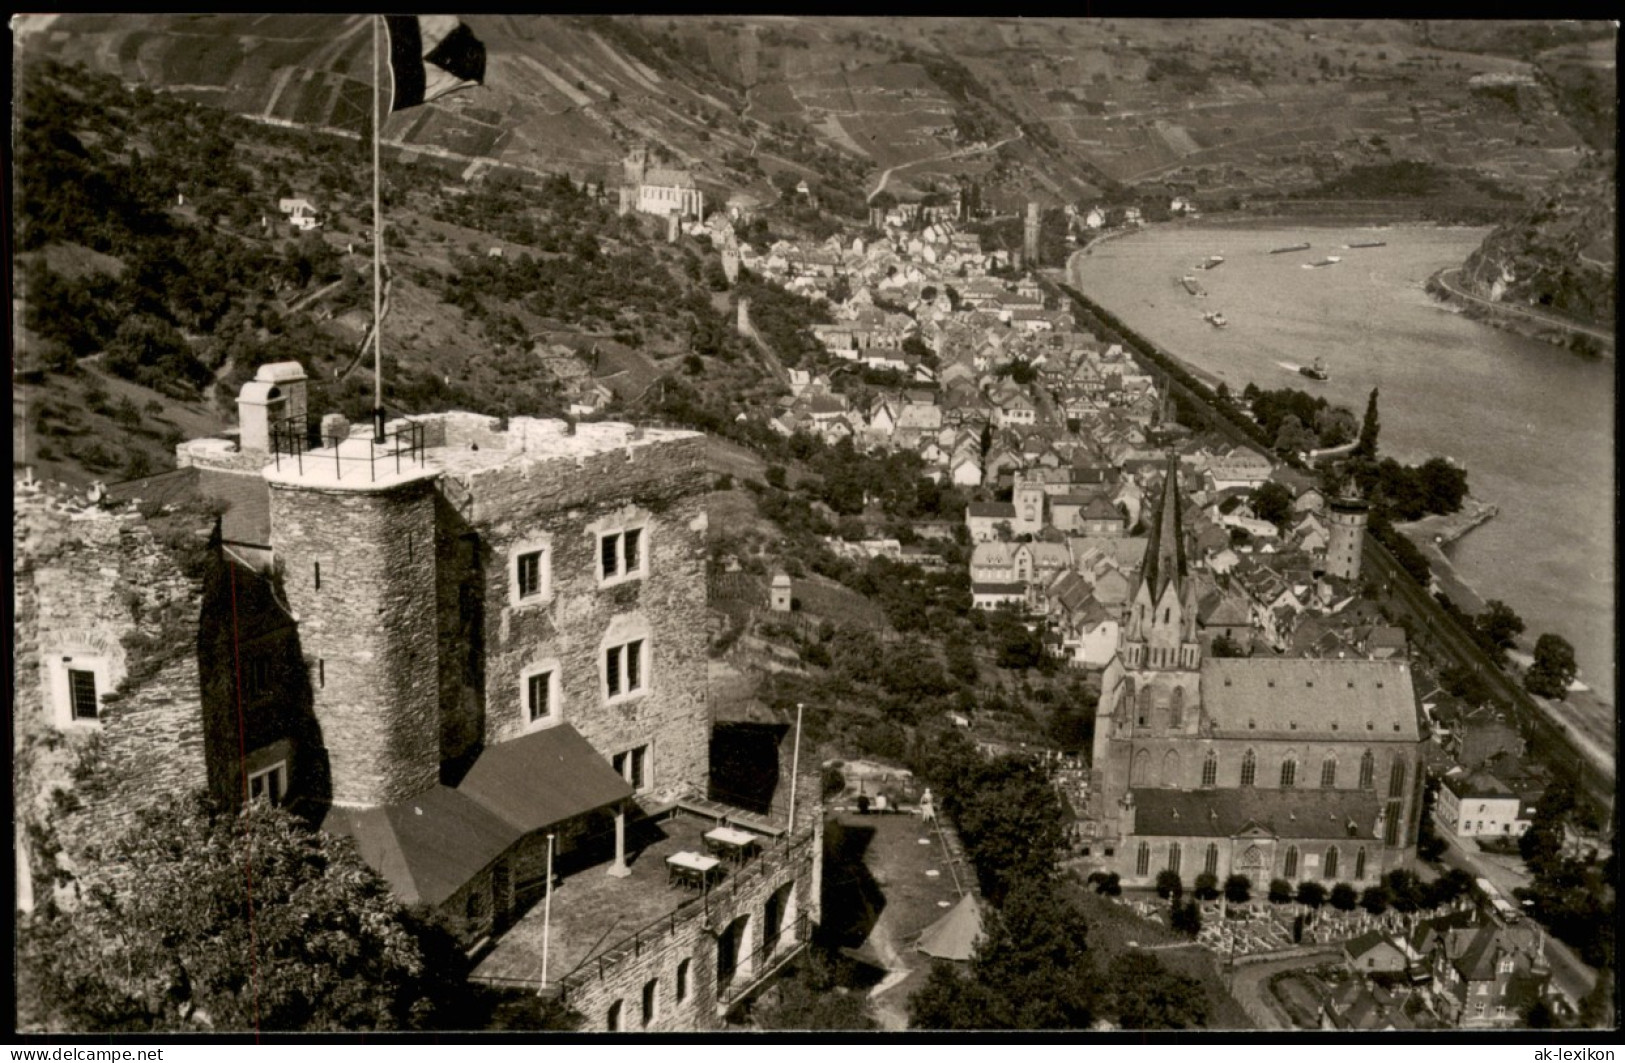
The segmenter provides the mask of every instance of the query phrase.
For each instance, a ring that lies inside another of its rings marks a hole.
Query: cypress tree
[[[1377,450],[1377,440],[1379,429],[1378,402],[1378,388],[1372,388],[1357,445],[1354,452],[1354,456],[1375,461]]]

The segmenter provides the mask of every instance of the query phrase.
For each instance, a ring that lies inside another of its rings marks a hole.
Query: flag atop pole
[[[379,23],[387,34],[390,87],[389,113],[421,105],[462,88],[484,83],[486,48],[457,17],[446,15],[416,16],[385,16],[374,19],[372,119],[374,246],[374,314],[373,343],[375,366],[374,442],[381,444],[386,440],[382,380],[382,262],[384,245],[380,187],[381,87]]]
[[[389,38],[389,61],[392,86],[389,111],[393,112],[421,105],[452,92],[478,84],[483,84],[486,59],[485,47],[455,15],[383,16]]]

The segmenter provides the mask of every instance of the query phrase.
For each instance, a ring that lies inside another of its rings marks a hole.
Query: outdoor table
[[[727,827],[719,827],[704,834],[704,840],[711,850],[725,855],[735,863],[742,862],[756,841],[755,836],[749,832]]]
[[[703,888],[706,884],[710,874],[718,868],[720,862],[715,858],[687,851],[680,851],[667,858],[668,874],[669,881],[675,880],[686,886],[694,885]]]

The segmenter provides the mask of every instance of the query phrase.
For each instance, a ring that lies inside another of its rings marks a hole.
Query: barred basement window
[[[86,670],[68,669],[68,678],[73,720],[97,720],[99,712],[99,698],[97,692],[94,672]]]

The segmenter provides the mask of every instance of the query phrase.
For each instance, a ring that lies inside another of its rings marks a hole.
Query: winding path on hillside
[[[1006,144],[1023,137],[1023,133],[1019,131],[1013,135],[990,145],[958,149],[944,154],[910,161],[892,166],[882,172],[876,186],[866,197],[866,202],[871,201],[886,187],[890,177],[895,171],[929,163],[944,161],[956,158],[967,157],[996,150]]]
[[[1451,282],[1461,274],[1461,267],[1442,270],[1436,275],[1441,286],[1453,296],[1481,305],[1496,311],[1526,318],[1544,325],[1589,335],[1613,345],[1615,338],[1613,331],[1583,324],[1545,312],[1530,308],[1485,299],[1466,292]]]

